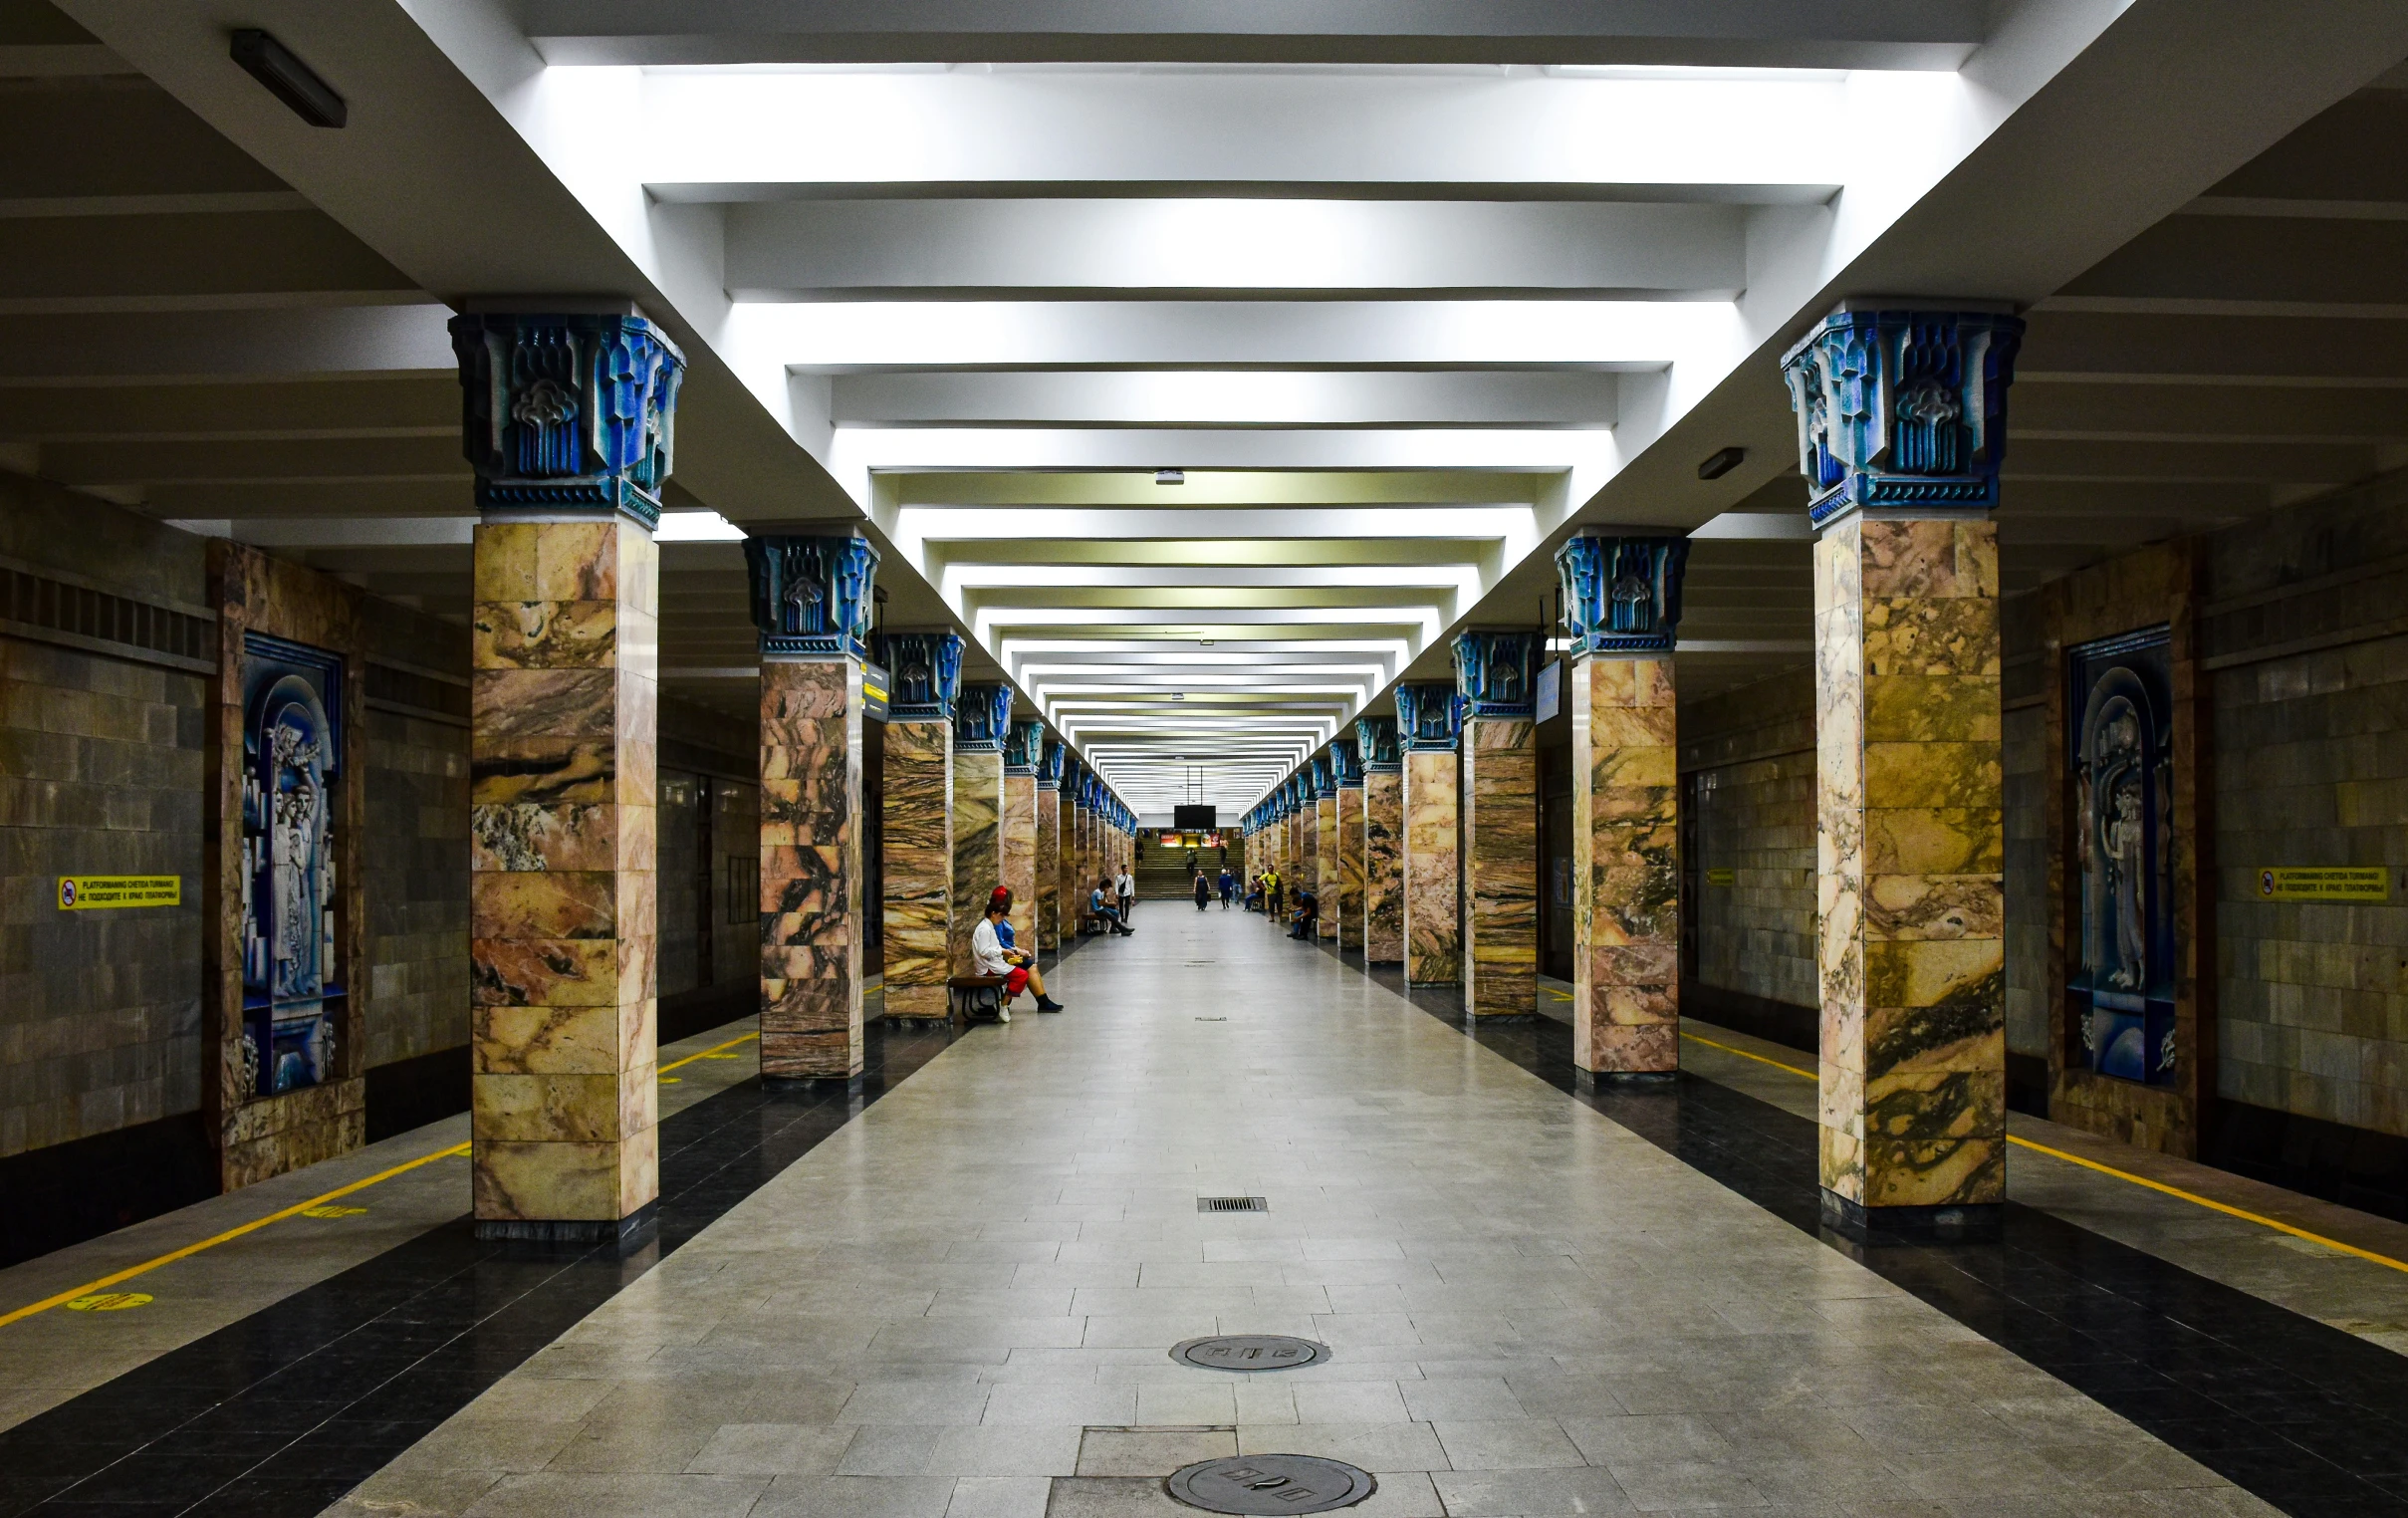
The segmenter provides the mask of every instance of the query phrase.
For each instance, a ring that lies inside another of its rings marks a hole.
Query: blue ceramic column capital
[[[1462,701],[1455,685],[1429,682],[1397,685],[1395,692],[1399,738],[1403,751],[1455,751],[1459,740]]]
[[[764,659],[805,660],[865,658],[878,553],[862,536],[848,536],[747,537],[744,546],[750,584],[750,606]]]
[[[877,661],[888,670],[888,722],[950,722],[954,718],[959,691],[964,643],[959,634],[948,630],[885,632],[875,637]]]
[[[1362,771],[1367,774],[1402,773],[1402,751],[1399,739],[1397,718],[1388,716],[1365,716],[1355,719],[1356,736]]]
[[[1459,633],[1452,643],[1463,719],[1507,718],[1532,719],[1536,713],[1535,668],[1536,635],[1526,631],[1472,631]]]
[[[1334,786],[1338,789],[1361,789],[1364,772],[1356,742],[1350,738],[1333,739],[1329,747],[1331,773]]]
[[[1824,318],[1783,358],[1783,371],[1798,421],[1801,467],[1809,484],[1808,517],[1818,527],[1857,510],[1916,517],[1984,513],[1999,504],[1999,475],[2006,444],[2007,398],[2026,323],[2000,311],[1881,309],[1877,304],[1860,310],[1845,305]]]
[[[1045,733],[1043,723],[1035,718],[1009,723],[1004,748],[1004,771],[1007,775],[1033,777],[1038,775],[1044,753]]]
[[[968,686],[963,689],[955,719],[955,749],[963,753],[1003,752],[1009,735],[1013,695],[1010,685],[995,683]]]
[[[1063,789],[1065,758],[1065,747],[1061,741],[1047,737],[1043,742],[1042,752],[1037,769],[1038,786],[1042,790],[1059,790]]]
[[[467,313],[452,318],[448,327],[463,391],[463,446],[476,477],[475,503],[491,519],[516,515],[627,517],[649,529],[658,526],[662,487],[672,468],[674,411],[685,362],[675,344],[649,320],[630,314],[542,314]]]
[[[1681,612],[1682,579],[1690,542],[1684,537],[1584,534],[1568,540],[1556,554],[1564,601],[1564,613],[1572,656],[1670,654],[1675,648]]]

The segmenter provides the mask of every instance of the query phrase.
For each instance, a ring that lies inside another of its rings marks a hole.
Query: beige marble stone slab
[[[1662,1074],[1678,1070],[1680,895],[1676,704],[1672,659],[1590,656],[1571,667],[1569,696],[1573,777],[1573,1038],[1575,1066],[1598,1074]]]
[[[1403,819],[1403,948],[1408,982],[1416,984],[1453,984],[1463,978],[1459,913],[1458,806],[1459,760],[1455,752],[1415,749],[1405,753],[1401,792]]]
[[[775,1079],[847,1079],[862,1069],[861,785],[863,700],[861,665],[853,659],[798,660],[764,658],[761,689],[760,935],[763,1075]]]
[[[1003,758],[1000,752],[957,750],[954,756],[953,813],[954,824],[953,890],[950,943],[951,973],[970,973],[969,938],[994,887],[1001,883],[1000,829],[1004,802]]]
[[[1474,718],[1465,721],[1462,749],[1463,871],[1467,899],[1464,977],[1466,1011],[1473,1017],[1526,1016],[1536,1013],[1538,944],[1537,758],[1535,723],[1525,718]]]

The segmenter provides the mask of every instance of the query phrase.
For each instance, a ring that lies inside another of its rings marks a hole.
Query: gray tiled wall
[[[1684,707],[1680,714],[1684,801],[1696,806],[1689,842],[1696,851],[1697,978],[1703,984],[1804,1006],[1814,1006],[1814,772],[1811,672],[1802,667]],[[1732,870],[1732,885],[1713,886],[1709,871]]]

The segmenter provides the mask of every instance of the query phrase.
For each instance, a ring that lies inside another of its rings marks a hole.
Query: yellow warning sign
[[[60,910],[78,910],[180,905],[180,875],[136,877],[95,876],[71,876],[58,878],[57,905]]]
[[[1706,872],[1707,885],[1711,886],[1728,887],[1735,886],[1736,874],[1734,869],[1711,869]]]
[[[112,1292],[74,1298],[65,1305],[72,1311],[85,1312],[110,1312],[141,1307],[155,1300],[151,1294],[133,1292],[123,1293]]]
[[[2270,868],[2260,871],[2259,887],[2262,898],[2276,900],[2381,902],[2391,899],[2390,870],[2383,867],[2364,868]]]

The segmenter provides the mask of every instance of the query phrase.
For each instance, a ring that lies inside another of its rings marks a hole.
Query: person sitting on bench
[[[1127,926],[1121,913],[1112,903],[1116,898],[1108,892],[1112,884],[1108,879],[1099,879],[1090,893],[1088,914],[1105,922],[1110,932],[1121,935],[1133,935],[1133,930]]]
[[[1262,911],[1266,909],[1266,893],[1265,877],[1259,874],[1250,882],[1248,892],[1243,901],[1244,909],[1250,912]]]
[[[1029,971],[1028,987],[1037,998],[1037,1009],[1041,1012],[1057,1012],[1063,1010],[1062,1004],[1051,1000],[1046,991],[1041,972],[1034,957],[1017,949],[1015,928],[1008,918],[995,919],[996,932],[1006,960]],[[1001,909],[1008,913],[1014,901],[1010,888],[999,885],[990,895],[990,910],[1000,903]]]
[[[1313,889],[1306,887],[1298,890],[1295,899],[1295,909],[1292,928],[1288,936],[1298,939],[1310,939],[1315,935],[1318,912],[1318,895]]]
[[[1039,1012],[1060,1012],[1063,1006],[1048,998],[1027,955],[1006,947],[998,930],[998,923],[1008,913],[1012,898],[1007,888],[998,887],[989,900],[984,917],[973,929],[971,944],[974,973],[984,976],[1001,976],[1004,980],[998,1006],[998,1020],[1010,1021],[1010,1003],[1025,989],[1035,988]]]

